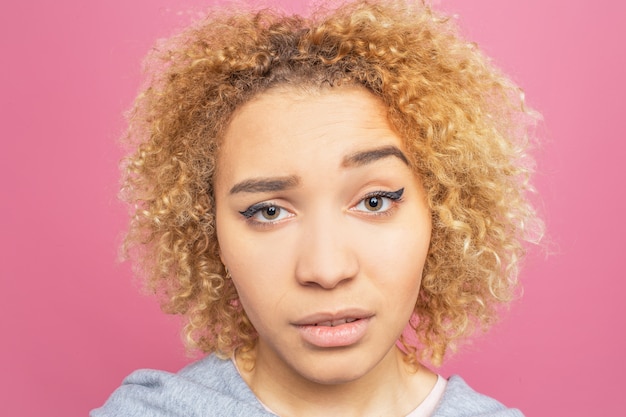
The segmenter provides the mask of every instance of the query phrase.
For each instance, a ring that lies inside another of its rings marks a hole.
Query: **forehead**
[[[309,159],[316,154],[333,151],[346,153],[357,151],[359,147],[365,148],[375,146],[392,145],[403,148],[400,138],[395,132],[387,120],[387,110],[381,100],[365,89],[351,86],[308,90],[285,87],[274,88],[257,96],[236,110],[224,134],[218,164],[226,158],[229,164],[258,164],[262,156],[265,162],[287,160],[291,158]]]

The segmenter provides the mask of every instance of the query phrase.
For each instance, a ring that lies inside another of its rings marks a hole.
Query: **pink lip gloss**
[[[343,324],[337,326],[301,325],[296,326],[303,340],[308,343],[315,346],[325,348],[349,346],[356,343],[363,338],[368,328],[370,322],[370,318],[363,318],[352,322]]]

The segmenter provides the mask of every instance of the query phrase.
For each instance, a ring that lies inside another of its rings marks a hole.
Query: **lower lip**
[[[332,327],[328,326],[300,325],[297,328],[303,340],[308,343],[315,346],[325,348],[350,346],[356,343],[362,339],[367,331],[370,320],[368,317],[363,319],[359,319],[353,322]]]

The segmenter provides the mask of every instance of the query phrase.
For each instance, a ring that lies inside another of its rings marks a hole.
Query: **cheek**
[[[381,241],[379,246],[368,248],[365,258],[379,269],[385,269],[389,272],[395,272],[403,277],[408,276],[421,277],[429,245],[429,235],[412,232],[408,228],[388,237],[385,241]]]
[[[277,247],[270,242],[262,241],[243,235],[240,229],[231,229],[230,233],[224,233],[224,239],[220,240],[220,245],[223,260],[229,269],[243,307],[251,321],[257,329],[277,314],[276,312],[288,292],[293,289],[293,284],[289,282],[290,272],[288,261],[291,257],[285,248]]]
[[[391,242],[386,242],[375,250],[370,250],[366,257],[373,271],[372,275],[379,277],[377,284],[381,293],[385,294],[390,303],[389,308],[396,310],[403,315],[407,312],[413,310],[419,291],[424,266],[429,246],[430,236],[430,229],[421,232],[408,232],[415,229],[408,228],[390,237]]]

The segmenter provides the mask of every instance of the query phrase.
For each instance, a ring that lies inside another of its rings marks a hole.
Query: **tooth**
[[[333,327],[342,325],[347,323],[351,323],[356,321],[359,319],[355,318],[345,318],[347,319],[343,319],[314,323],[313,326],[318,326]]]

